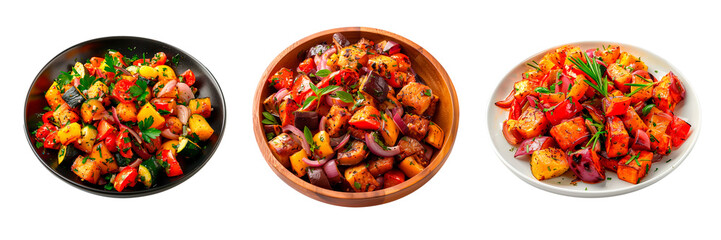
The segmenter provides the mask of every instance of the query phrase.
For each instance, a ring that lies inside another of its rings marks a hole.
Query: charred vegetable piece
[[[96,128],[91,125],[85,125],[81,130],[81,136],[77,141],[73,141],[76,148],[86,153],[91,153],[89,152],[93,151],[93,146],[98,139],[98,132]]]
[[[624,114],[619,116],[620,117],[629,133],[636,133],[636,130],[641,130],[645,132],[648,128],[641,118],[632,107],[629,106]]]
[[[212,110],[212,108],[210,98],[195,98],[197,99],[193,99],[189,100],[188,105],[188,109],[190,110],[191,114],[198,114],[204,117],[205,118],[209,118],[211,114]]]
[[[279,116],[281,120],[281,125],[283,126],[290,125],[294,125],[294,116],[296,116],[292,113],[295,112],[298,108],[298,106],[296,102],[292,99],[284,99],[279,106]]]
[[[152,187],[157,181],[158,176],[160,175],[160,171],[161,167],[155,158],[151,158],[142,162],[139,167],[138,172],[138,177],[140,182],[148,188]]]
[[[346,146],[346,150],[338,153],[337,158],[339,165],[355,165],[363,160],[367,157],[369,153],[365,144],[361,141],[354,140]]]
[[[624,114],[630,105],[631,99],[627,97],[621,96],[615,97],[607,97],[602,100],[604,111],[606,116],[615,116]]]
[[[318,113],[314,111],[295,111],[294,113],[293,111],[295,121],[294,124],[298,129],[303,129],[307,127],[311,130],[317,130],[319,125],[320,118]]]
[[[645,177],[652,163],[653,153],[646,151],[642,151],[637,154],[632,156],[631,153],[619,161],[618,162],[617,172],[619,179],[620,179],[633,184],[638,184],[643,177]]]
[[[653,107],[645,117],[648,128],[652,128],[657,130],[661,132],[665,132],[672,121],[673,120],[673,116],[658,109],[658,108]]]
[[[690,133],[691,125],[687,122],[680,118],[675,115],[673,120],[668,127],[666,132],[671,136],[672,147],[678,147],[683,144],[688,137]]]
[[[395,145],[399,135],[400,131],[391,116],[385,113],[381,113],[382,115],[382,119],[384,126],[383,128],[379,130],[383,138],[386,145],[391,146]],[[440,132],[440,137],[438,140],[439,135],[437,133],[429,139],[430,134],[426,137],[426,141],[435,141],[442,145],[443,137],[443,133],[440,127],[436,126]],[[437,141],[440,140],[440,142]]]
[[[311,184],[327,189],[331,189],[331,186],[327,176],[323,169],[319,167],[315,167],[317,168],[308,168],[307,171],[309,180]]]
[[[268,79],[269,84],[274,87],[278,90],[285,88],[289,88],[292,87],[293,81],[293,74],[291,70],[286,68],[281,68],[281,69]]]
[[[375,107],[371,106],[364,106],[356,111],[352,116],[350,120],[349,119],[349,124],[357,128],[365,130],[376,130],[380,129],[380,113]]]
[[[564,150],[570,150],[577,145],[584,142],[590,138],[590,133],[586,127],[583,117],[577,117],[566,121],[551,128],[550,133],[554,138],[560,147]]]
[[[378,103],[385,102],[389,87],[384,78],[375,72],[371,71],[365,78],[361,80],[360,91],[366,95],[371,97]]]
[[[58,164],[62,164],[62,162],[66,159],[73,159],[75,158],[82,153],[81,151],[76,148],[72,145],[63,145],[60,149],[58,153]]]
[[[431,121],[427,129],[429,129],[427,134],[425,138],[424,141],[439,150],[442,146],[444,138],[444,133],[441,127],[438,125],[432,122]],[[389,144],[392,145],[394,144]]]
[[[214,131],[212,127],[208,123],[205,118],[198,114],[194,114],[189,117],[188,124],[191,133],[198,135],[199,140],[204,141],[209,139],[213,135]]]
[[[666,155],[670,153],[671,149],[671,138],[669,135],[654,128],[650,128],[647,132],[649,136],[651,144],[651,150],[655,153],[661,155]]]
[[[414,114],[407,113],[402,118],[406,125],[408,129],[408,136],[416,139],[417,140],[421,141],[425,138],[427,134],[429,129],[430,122],[429,120]]]
[[[375,177],[379,177],[386,173],[387,172],[393,169],[394,159],[393,157],[379,157],[377,158],[369,161],[368,164],[368,168],[371,174]]]
[[[301,177],[305,176],[307,172],[308,166],[303,160],[305,158],[309,158],[304,150],[301,150],[297,152],[290,156],[290,163],[294,172],[295,172],[296,176]]]
[[[619,157],[628,154],[630,137],[624,126],[622,121],[618,117],[612,116],[607,118],[605,130],[607,131],[606,144],[606,151],[609,157]]]
[[[384,78],[387,79],[391,78],[394,72],[398,71],[399,67],[398,62],[394,59],[388,56],[382,55],[373,55],[368,59],[368,64],[373,71]],[[386,81],[383,79],[384,83]]]
[[[599,156],[597,155],[595,151],[591,151],[589,148],[585,148],[570,154],[571,161],[570,162],[571,166],[570,168],[576,175],[579,179],[586,183],[597,183],[605,180],[605,169],[601,164]]]
[[[100,168],[94,160],[84,156],[80,155],[75,160],[71,168],[73,173],[74,173],[83,180],[93,184],[97,184],[97,182],[100,176]]]
[[[317,148],[314,151],[315,156],[319,157],[320,158],[324,158],[334,153],[333,149],[330,145],[330,136],[324,131],[320,131],[314,135],[313,139],[312,139],[314,143]]]
[[[403,87],[396,96],[403,106],[405,106],[408,112],[420,115],[424,114],[426,110],[430,107],[433,97],[432,90],[428,86],[415,82],[411,82]]]
[[[86,99],[86,98],[77,87],[71,87],[63,94],[62,99],[67,103],[70,108],[76,108],[80,106]]]
[[[424,166],[419,163],[414,156],[411,156],[404,159],[400,162],[398,167],[403,171],[408,178],[411,178],[423,171],[424,167]]]
[[[102,103],[99,100],[95,99],[91,99],[89,100],[84,102],[81,106],[81,116],[84,123],[89,123],[93,121],[95,119],[100,119],[102,115],[106,110]]]
[[[100,174],[103,175],[109,173],[113,173],[118,171],[118,165],[115,159],[106,146],[104,142],[101,142],[93,146],[92,152],[87,156],[97,162],[97,164],[100,169]]]
[[[546,117],[552,125],[557,125],[567,119],[575,117],[577,113],[582,110],[582,106],[578,102],[571,99],[572,98],[567,98],[567,99],[556,105],[550,108],[544,110]]]
[[[532,107],[528,107],[521,115],[518,120],[517,131],[523,139],[527,139],[535,137],[540,135],[547,131],[550,126],[549,122],[542,111],[536,108]]]
[[[333,36],[332,35],[334,45],[339,49],[350,45],[351,43],[350,42],[343,34],[339,33],[334,33]]]
[[[407,136],[403,136],[399,141],[397,146],[400,148],[401,152],[397,157],[401,160],[411,156],[417,156],[417,159],[422,159],[425,153],[425,149],[421,143],[415,139]]]
[[[631,73],[625,69],[619,64],[612,63],[608,66],[607,71],[608,76],[610,77],[614,84],[614,87],[624,92],[629,92],[630,86],[625,85],[631,83],[632,79]]]
[[[372,191],[380,187],[380,185],[366,167],[365,164],[361,164],[351,167],[347,168],[344,173],[345,178],[348,182],[354,191],[359,192]]]
[[[290,168],[291,166],[289,159],[290,155],[295,153],[302,149],[302,147],[299,139],[295,138],[290,135],[286,133],[282,133],[269,141],[269,146],[273,154],[284,167]]]
[[[324,131],[328,132],[331,137],[338,137],[342,135],[347,130],[348,126],[348,122],[352,116],[350,112],[346,108],[335,105],[331,107],[331,108],[326,116],[327,119]]]
[[[539,180],[544,180],[560,176],[568,170],[570,166],[567,155],[561,149],[553,148],[548,148],[533,152],[531,159],[531,170],[534,177]]]

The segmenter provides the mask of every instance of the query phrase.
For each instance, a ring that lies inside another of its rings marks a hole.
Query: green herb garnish
[[[261,113],[263,114],[264,118],[262,121],[263,124],[270,125],[279,125],[279,124],[275,117],[271,113],[263,111],[265,112]]]
[[[603,76],[603,72],[601,69],[601,65],[594,59],[589,58],[587,54],[583,53],[585,62],[578,58],[574,57],[570,57],[569,60],[576,65],[576,67],[585,73],[595,81],[595,83],[593,83],[587,79],[583,80],[591,87],[600,93],[604,97],[608,96],[608,82],[607,78]]]
[[[144,141],[148,143],[151,143],[152,139],[155,139],[160,135],[161,131],[157,129],[151,127],[154,122],[153,116],[149,116],[138,123],[138,127],[141,133],[141,135]]]

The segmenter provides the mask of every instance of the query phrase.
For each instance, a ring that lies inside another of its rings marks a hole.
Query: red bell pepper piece
[[[384,188],[389,188],[404,182],[405,180],[405,176],[403,172],[394,169],[389,171],[384,174]]]
[[[573,117],[582,110],[581,104],[576,101],[571,99],[572,98],[567,98],[567,99],[556,105],[548,109],[544,109],[546,117],[553,125],[557,125],[565,120]]]
[[[40,127],[38,128],[35,135],[37,139],[43,139],[51,133],[57,131],[58,129],[56,126],[50,123],[45,123]]]
[[[116,137],[116,145],[118,150],[123,157],[128,158],[132,158],[133,154],[132,149],[132,140],[130,136],[129,131],[126,129],[121,130]]]
[[[304,103],[305,99],[312,93],[313,93],[312,89],[310,85],[314,83],[305,75],[300,75],[295,81],[290,91],[290,96],[291,94],[292,99],[301,104]]]
[[[380,127],[380,113],[375,107],[371,106],[364,106],[364,107],[356,111],[353,115],[349,121],[349,124],[359,129],[368,130],[378,130]]]
[[[606,116],[613,116],[625,114],[631,102],[631,98],[623,96],[618,96],[616,97],[606,97],[602,99],[603,108]]]
[[[43,113],[42,119],[43,123],[51,123],[54,118],[53,115],[54,111],[49,111],[44,114]]]
[[[54,132],[50,132],[45,138],[44,143],[44,148],[49,149],[60,149],[61,144],[60,143],[56,138],[57,136],[57,131],[52,131]]]
[[[289,88],[292,87],[293,83],[293,74],[291,70],[286,68],[281,68],[281,69],[269,78],[268,81],[270,84],[278,90],[285,88]]]
[[[184,174],[183,173],[183,172],[175,156],[174,156],[172,151],[168,150],[163,150],[162,152],[162,156],[161,161],[167,163],[165,170],[168,177],[172,177],[176,176]]]
[[[678,147],[683,144],[688,137],[690,132],[691,126],[689,123],[678,117],[674,116],[672,121],[668,127],[666,133],[670,135],[671,141],[673,147]]]
[[[518,119],[522,113],[522,107],[518,100],[514,99],[510,109],[509,110],[509,114],[508,119],[517,120],[519,120]]]
[[[114,136],[117,135],[116,132],[116,128],[111,124],[107,121],[103,119],[99,121],[97,126],[96,127],[98,131],[98,139],[104,139],[111,133],[115,133]]]
[[[296,71],[298,72],[302,72],[306,74],[310,74],[316,67],[313,58],[308,58],[299,64]]]
[[[114,183],[114,187],[118,192],[122,192],[126,186],[134,186],[138,175],[138,171],[136,168],[130,167],[125,167],[121,172],[116,175]]]
[[[187,85],[191,86],[195,83],[196,79],[196,78],[192,70],[188,69],[182,74],[181,75],[181,76],[183,80]]]
[[[329,83],[329,85],[346,86],[346,87],[351,86],[358,82],[359,78],[359,73],[352,69],[342,69],[337,72],[333,73],[328,77]]]
[[[498,101],[494,104],[497,106],[503,108],[508,108],[512,106],[513,102],[515,99],[515,90],[512,90],[509,94],[504,100]]]
[[[133,103],[136,98],[130,94],[129,90],[135,83],[130,80],[126,79],[121,79],[115,84],[111,94],[111,96],[115,99],[120,102],[127,103]]]

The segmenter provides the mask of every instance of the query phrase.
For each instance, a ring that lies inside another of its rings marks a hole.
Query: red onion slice
[[[353,105],[353,102],[347,103],[343,101],[339,98],[332,97],[328,95],[324,95],[323,98],[325,98],[325,103],[330,106],[334,106],[335,105],[343,107],[349,107]]]
[[[173,88],[175,88],[178,82],[177,80],[173,79],[166,83],[165,85],[159,92],[156,96],[157,97],[162,97],[164,94],[169,92],[173,90]]]
[[[179,137],[178,135],[171,132],[170,129],[165,128],[161,133],[161,136],[168,139],[177,140],[179,139]]]
[[[555,145],[555,141],[552,137],[546,136],[540,136],[524,140],[520,145],[514,155],[516,157],[533,154],[533,152],[547,148]]]
[[[344,136],[339,139],[337,138],[331,138],[331,146],[334,146],[333,150],[336,151],[339,149],[340,149],[346,145],[349,142],[350,136],[349,132],[348,134],[347,132]]]
[[[186,106],[178,104],[175,109],[177,116],[183,125],[186,125],[190,116],[190,111]]]
[[[326,131],[325,128],[326,130],[326,125],[327,117],[325,116],[323,116],[320,121],[318,127],[319,131]]]
[[[190,102],[188,101],[195,98],[195,97],[190,86],[185,83],[180,82],[176,84],[176,85],[178,89],[178,100],[180,100],[180,102],[185,103]]]
[[[408,135],[409,130],[407,126],[403,120],[401,116],[402,115],[401,111],[397,111],[392,117],[394,122],[397,126],[403,135]]]
[[[116,111],[115,107],[112,107],[113,117],[115,121],[118,125],[120,129],[127,129],[131,135],[135,138],[138,143],[142,143],[142,140],[138,134],[133,130],[125,125],[121,123],[117,115],[117,111]]]
[[[121,71],[124,75],[133,76],[133,74],[129,72],[129,71],[122,67],[116,66],[114,66],[115,69]]]
[[[131,168],[135,168],[139,167],[140,163],[141,165],[142,160],[143,159],[139,158],[137,159],[130,164],[126,166],[123,166],[119,168],[119,171],[121,171],[125,168],[129,167]]]
[[[335,156],[335,153],[333,153],[324,158],[319,160],[312,160],[305,157],[302,159],[304,163],[311,167],[320,167],[324,165],[327,161]]]
[[[335,159],[333,159],[329,161],[323,166],[323,168],[326,174],[330,181],[335,182],[335,183],[340,182],[340,173],[337,167],[337,164]]]
[[[512,105],[514,100],[515,100],[514,96],[515,94],[515,90],[514,90],[509,93],[509,94],[504,100],[498,101],[494,104],[497,106],[501,108],[510,108]]]
[[[366,145],[367,145],[371,152],[378,156],[385,157],[389,157],[394,156],[400,153],[400,148],[397,146],[392,147],[388,147],[388,150],[383,149],[379,144],[375,142],[376,138],[375,137],[372,133],[367,133],[365,139]]]
[[[283,131],[289,131],[298,136],[299,137],[304,150],[305,150],[306,154],[310,155],[311,154],[310,147],[309,143],[307,141],[303,132],[296,127],[292,125],[287,125],[283,127],[282,126]]]
[[[275,93],[274,99],[276,102],[281,100],[286,96],[290,93],[289,92],[288,89],[284,88]]]

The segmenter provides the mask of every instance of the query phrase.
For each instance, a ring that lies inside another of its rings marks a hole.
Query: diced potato
[[[574,101],[578,101],[583,97],[585,96],[586,92],[589,88],[589,86],[585,81],[586,79],[584,75],[580,75],[575,78],[573,85],[572,85],[570,90],[568,93],[568,97],[571,97]]]
[[[666,131],[673,118],[674,117],[662,111],[655,107],[653,107],[645,117],[647,127],[655,129],[661,132],[666,132]]]
[[[80,150],[86,153],[90,153],[91,152],[96,141],[98,136],[98,132],[95,127],[91,125],[87,125],[81,129],[81,136],[79,140],[73,142],[75,147]]]
[[[650,127],[647,132],[649,136],[651,144],[651,149],[656,153],[662,155],[666,155],[670,153],[671,149],[671,139],[669,135],[665,133],[660,131],[656,128],[652,128]]]
[[[365,164],[360,164],[347,168],[344,173],[345,178],[353,189],[354,191],[359,192],[372,191],[381,186],[366,167]]]
[[[596,54],[594,55],[601,57],[602,61],[608,65],[615,63],[618,58],[619,58],[620,54],[620,47],[617,45],[610,45],[608,46],[604,46],[603,49],[597,49]]]
[[[45,98],[49,105],[51,109],[56,109],[61,105],[65,103],[65,102],[62,98],[62,94],[60,90],[59,90],[56,82],[53,82],[53,83],[50,88],[46,91],[45,96]]]
[[[192,115],[193,114],[198,114],[206,118],[210,117],[212,110],[212,108],[210,98],[201,98],[197,99],[191,99],[188,104],[188,107]]]
[[[559,92],[557,93],[540,93],[539,95],[539,99],[541,103],[547,103],[551,106],[554,106],[562,102],[567,98],[563,92]]]
[[[76,123],[71,123],[62,128],[58,130],[57,137],[58,141],[63,145],[67,145],[70,143],[72,143],[77,140],[80,139],[81,135],[81,128],[80,124]]]
[[[429,106],[423,114],[423,116],[433,117],[435,115],[436,109],[440,100],[440,99],[437,95],[433,94],[432,95],[431,102]]]
[[[307,172],[308,165],[303,161],[303,158],[307,158],[308,157],[305,151],[301,150],[297,152],[290,156],[290,163],[294,172],[295,172],[296,176],[301,177],[305,176]]]
[[[420,173],[424,168],[415,158],[414,156],[409,156],[411,157],[407,157],[400,162],[398,167],[401,169],[408,178],[411,178]]]
[[[366,66],[368,62],[368,56],[366,50],[359,48],[354,45],[349,45],[351,46],[344,47],[338,51],[337,55],[338,55],[337,65],[342,69],[350,69],[361,70],[362,66]]]
[[[286,133],[282,133],[269,141],[269,147],[271,151],[278,161],[286,168],[290,168],[291,166],[289,158],[291,154],[293,154],[302,149],[301,141],[294,138],[290,135]]]
[[[122,103],[122,102],[117,105],[116,110],[119,120],[125,122],[136,122],[137,120],[137,109],[134,103]]]
[[[213,135],[214,131],[210,125],[208,123],[205,118],[204,119],[201,115],[195,114],[194,114],[189,117],[188,124],[190,129],[192,133],[197,134],[198,138],[202,141],[204,141],[208,139]]]
[[[637,91],[637,92],[630,96],[631,100],[631,104],[635,104],[639,102],[644,102],[652,97],[654,88],[651,86],[644,87],[640,86],[631,86],[629,90],[631,92]],[[633,75],[631,83],[636,84],[646,84],[651,83],[651,79],[645,79],[637,75]],[[640,88],[642,90],[636,90]]]
[[[536,84],[527,79],[524,79],[515,83],[514,84],[514,91],[515,91],[514,95],[515,99],[520,100],[524,98],[529,95],[534,95],[536,94],[535,89],[540,86]]]
[[[408,130],[407,136],[409,136],[419,141],[423,141],[428,132],[430,122],[429,120],[414,114],[406,113],[402,118],[404,123],[406,123]]]
[[[96,119],[100,116],[106,111],[105,107],[103,105],[99,100],[95,99],[91,99],[89,100],[84,102],[81,107],[81,116],[83,120],[83,122],[88,123],[90,123],[95,117]]]
[[[368,169],[370,172],[374,177],[378,177],[389,171],[393,169],[394,158],[392,157],[384,157],[386,158],[379,157],[368,162]]]
[[[170,150],[173,156],[176,156],[177,154],[177,147],[179,143],[179,141],[177,140],[169,140],[161,144],[161,145],[158,151],[162,153],[165,150]]]
[[[149,103],[146,103],[141,109],[137,115],[137,122],[146,121],[148,120],[145,120],[152,117],[153,122],[152,123],[151,128],[154,128],[159,129],[165,122],[165,118],[159,114],[157,110]]]
[[[672,85],[670,79],[665,76],[653,89],[652,94],[652,99],[657,108],[661,110],[669,110],[673,112],[678,102],[674,99],[672,95],[671,90]]]
[[[398,62],[392,58],[388,56],[377,54],[371,56],[368,60],[369,65],[371,70],[372,70],[381,76],[385,77],[386,79],[390,78],[392,73],[396,72],[398,69]]]
[[[96,145],[92,147],[92,151],[88,157],[93,159],[97,164],[100,169],[100,174],[103,175],[107,173],[113,173],[118,171],[119,167],[113,156],[110,152],[106,146],[104,142],[101,142],[96,144]]]
[[[612,63],[608,66],[607,71],[608,75],[614,83],[615,88],[625,92],[628,92],[630,88],[626,83],[631,83],[632,77],[630,73],[619,64]]]
[[[640,117],[637,113],[634,108],[629,106],[628,109],[625,114],[619,116],[623,122],[626,128],[629,133],[634,133],[639,129],[645,132],[648,128],[647,126]]]
[[[432,122],[430,122],[429,127],[429,129],[425,139],[425,142],[438,149],[440,149],[442,146],[444,139],[444,133],[440,126]]]
[[[585,141],[590,137],[590,133],[586,127],[584,119],[581,117],[577,117],[572,119],[565,121],[551,128],[550,133],[556,141],[560,147],[564,150],[570,150],[575,146]]]
[[[405,106],[410,112],[418,115],[422,115],[429,107],[431,103],[432,97],[432,90],[428,86],[415,82],[411,82],[402,88],[397,95],[397,98],[401,104]]]
[[[554,52],[549,52],[538,62],[538,66],[541,70],[542,72],[547,73],[552,69],[557,67],[558,58],[558,54]]]
[[[348,122],[351,118],[352,114],[348,110],[342,107],[335,105],[330,108],[330,109],[326,117],[327,118],[326,122],[326,126],[324,130],[332,137],[340,137],[347,130],[348,126]]]
[[[398,159],[404,159],[411,156],[415,156],[419,159],[424,157],[425,149],[423,145],[417,140],[407,136],[403,136],[398,142],[398,146],[401,152],[397,155]]]
[[[87,92],[87,95],[88,99],[96,99],[103,98],[108,95],[109,89],[107,85],[101,81],[97,81],[91,85]]]
[[[637,184],[647,174],[649,169],[652,164],[653,153],[646,151],[641,151],[641,152],[633,156],[630,154],[618,161],[617,172],[619,179],[626,181],[633,184]]]
[[[634,56],[626,52],[622,52],[618,60],[618,63],[629,69],[629,72],[633,72],[637,70],[642,70],[647,71],[648,69],[645,63],[641,61],[641,59]]]
[[[57,123],[61,126],[67,125],[67,124],[79,121],[80,117],[73,111],[70,108],[67,104],[63,102],[53,113],[53,117],[56,123]]]
[[[615,116],[612,116],[607,118],[605,130],[607,131],[606,144],[605,144],[608,157],[618,157],[623,156],[627,154],[629,150],[629,145],[630,137],[621,119]]]
[[[330,155],[334,153],[333,149],[330,145],[330,137],[327,132],[323,131],[320,131],[313,136],[313,141],[318,148],[317,149],[316,148],[314,153],[321,158],[323,158]]]
[[[156,69],[158,73],[158,79],[161,81],[168,80],[177,79],[176,75],[173,69],[170,67],[166,65],[160,65],[155,67],[155,71]]]
[[[518,120],[517,131],[523,139],[527,139],[532,138],[538,136],[542,134],[550,127],[550,123],[543,112],[536,108],[532,107],[528,107],[521,115]]]
[[[97,162],[87,157],[80,155],[76,159],[72,165],[71,168],[74,173],[82,179],[89,182],[93,184],[97,184],[98,180],[100,177],[100,168],[97,163]]]
[[[281,102],[279,106],[279,116],[281,120],[281,125],[283,126],[290,125],[294,125],[294,116],[293,112],[294,112],[299,108],[295,101],[289,98]]]
[[[364,142],[355,140],[351,140],[353,142],[347,143],[346,148],[341,148],[337,156],[338,164],[341,165],[354,165],[360,162],[366,158],[369,153],[366,146]]]
[[[391,116],[385,113],[380,113],[383,115],[382,120],[384,122],[385,126],[384,128],[380,130],[381,136],[383,137],[385,144],[389,146],[393,146],[395,145],[399,135],[400,130],[398,128],[393,120]],[[441,129],[441,143],[442,141],[442,131]],[[425,138],[428,139],[428,137]]]
[[[564,151],[560,149],[554,148],[548,148],[540,150],[534,151],[531,158],[531,170],[534,177],[539,180],[544,180],[557,177],[563,174],[570,168],[570,164],[568,160],[568,157]]]

